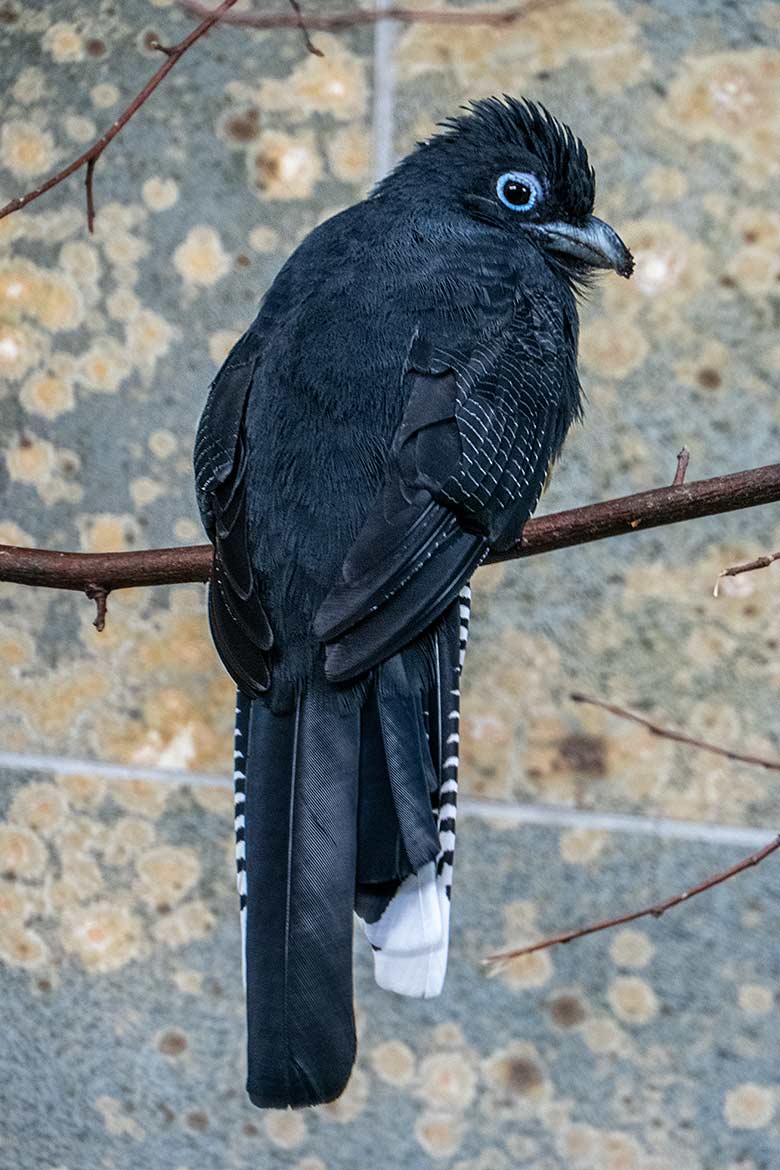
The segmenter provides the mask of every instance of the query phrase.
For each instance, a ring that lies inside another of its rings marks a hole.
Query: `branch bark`
[[[123,588],[209,581],[212,563],[212,547],[208,545],[111,553],[78,553],[0,545],[0,581],[84,592],[88,589],[103,589],[106,593]]]
[[[780,559],[780,551],[769,554],[764,554],[750,561],[733,565],[721,571],[713,589],[713,596],[717,598],[719,594],[720,583],[722,579],[735,576],[769,567]]]
[[[533,519],[527,524],[521,541],[505,552],[493,555],[490,560],[496,562],[520,558],[629,533],[702,517],[780,501],[780,463],[723,476],[664,487]]]
[[[532,519],[527,523],[521,540],[505,552],[493,554],[490,563],[519,559],[603,539],[714,514],[780,501],[780,463],[730,475],[665,487]],[[121,588],[209,581],[213,552],[210,545],[100,554],[66,552],[0,545],[0,581],[78,591],[102,591],[104,595]]]
[[[675,474],[672,482],[672,486],[679,486],[684,484],[690,460],[690,450],[684,445],[677,454],[677,464]]]

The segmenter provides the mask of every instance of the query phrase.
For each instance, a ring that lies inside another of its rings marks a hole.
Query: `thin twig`
[[[304,18],[301,6],[297,0],[289,0],[291,6],[298,19],[297,24],[302,34],[305,46],[308,52],[319,57],[323,57],[324,53],[314,45],[311,39],[306,22]]]
[[[175,51],[175,46],[170,46],[162,44],[159,40],[153,39],[148,42],[149,47],[153,50],[158,51],[169,57],[172,56]]]
[[[104,587],[92,584],[90,584],[85,587],[84,591],[87,597],[96,603],[96,616],[93,624],[98,632],[102,632],[105,627],[107,612],[107,608],[108,590]]]
[[[472,25],[477,24],[499,26],[507,25],[522,18],[535,9],[552,7],[556,0],[529,0],[524,4],[498,11],[475,9],[419,9],[408,7],[394,7],[379,9],[358,9],[351,11],[307,15],[306,22],[309,31],[338,31],[351,27],[376,24],[385,21],[455,25]],[[295,14],[279,14],[240,12],[221,17],[221,23],[263,30],[300,27]],[[179,6],[194,16],[203,17],[211,10],[198,0],[179,0]]]
[[[111,126],[85,152],[38,187],[0,207],[0,219],[19,210],[60,184],[83,167],[87,167],[86,180],[87,216],[89,231],[93,231],[95,215],[93,188],[93,178],[95,165],[110,143],[144,104],[184,54],[216,24],[238,0],[223,0],[219,7],[205,15],[200,24],[181,41],[173,47],[156,46],[167,56],[165,61]]]
[[[491,554],[490,563],[524,558],[636,531],[772,502],[780,501],[780,463],[708,480],[690,482],[677,487],[665,487],[532,519],[526,525],[521,539],[504,552]],[[213,556],[211,545],[98,554],[64,552],[0,545],[0,581],[80,591],[95,583],[109,592],[120,588],[209,581]]]
[[[721,579],[728,577],[733,577],[745,573],[769,567],[775,562],[780,559],[780,551],[775,553],[762,555],[750,561],[733,565],[721,571],[718,576],[713,589],[713,596],[717,598],[719,595],[719,587]]]
[[[690,453],[687,447],[683,445],[677,456],[677,464],[675,474],[672,482],[672,486],[680,486],[684,483],[690,460]]]
[[[553,936],[531,945],[493,954],[483,960],[483,965],[496,965],[558,945],[564,945],[576,939],[635,921],[648,916],[659,918],[667,911],[703,892],[723,883],[738,874],[757,865],[780,848],[780,835],[763,848],[731,867],[671,898],[646,908]]]
[[[575,692],[570,694],[571,700],[577,703],[590,705],[606,711],[620,718],[637,723],[655,736],[690,746],[733,761],[757,766],[773,771],[780,771],[780,760],[735,751],[697,738],[656,723],[630,710],[602,700]]]
[[[92,234],[94,230],[95,211],[93,183],[96,158],[94,157],[88,160],[86,170],[85,181],[88,231]]]

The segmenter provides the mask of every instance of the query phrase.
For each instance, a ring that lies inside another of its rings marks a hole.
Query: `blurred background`
[[[769,841],[780,814],[775,776],[677,745],[568,699],[573,687],[740,750],[779,756],[779,575],[771,570],[712,586],[721,567],[780,546],[779,509],[769,506],[479,570],[464,687],[463,818],[459,832],[451,971],[441,1000],[405,1003],[374,987],[365,946],[356,949],[361,1059],[344,1099],[306,1114],[261,1114],[244,1099],[244,1026],[234,876],[230,782],[232,689],[209,642],[201,585],[112,594],[105,633],[93,629],[94,606],[79,595],[0,584],[0,988],[0,1170],[212,1170],[216,1168],[530,1170],[758,1170],[776,1167],[780,1122],[777,865],[772,860],[667,916],[517,961],[489,979],[479,962],[487,952],[666,897]],[[598,176],[597,213],[612,222],[637,256],[633,281],[604,280],[584,308],[580,367],[589,405],[539,510],[551,511],[671,482],[679,447],[691,448],[691,480],[773,462],[778,454],[780,350],[780,3],[725,0],[548,0],[508,27],[382,24],[313,36],[324,57],[308,55],[298,31],[216,30],[191,50],[97,164],[95,235],[86,232],[82,173],[0,224],[0,543],[95,551],[202,542],[190,475],[194,428],[211,378],[288,253],[316,223],[362,196],[403,152],[466,99],[504,92],[540,99],[586,141]],[[25,192],[82,151],[121,111],[162,60],[151,42],[177,42],[195,23],[170,0],[0,0],[0,202]],[[308,5],[316,13],[350,8],[330,0]]]

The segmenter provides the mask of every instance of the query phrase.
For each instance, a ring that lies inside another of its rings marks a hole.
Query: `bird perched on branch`
[[[411,996],[435,996],[441,991],[447,959],[456,813],[459,679],[468,632],[470,576],[487,555],[518,540],[579,407],[576,290],[596,268],[631,275],[632,256],[613,229],[593,216],[594,176],[583,144],[539,104],[496,98],[476,102],[401,162],[368,198],[317,227],[288,260],[214,381],[199,427],[195,450],[196,485],[204,524],[216,550],[208,608],[216,648],[238,687],[235,751],[237,858],[248,1018],[248,1093],[261,1108],[312,1105],[338,1097],[348,1080],[355,1056],[352,974],[353,909],[362,921],[380,986]]]

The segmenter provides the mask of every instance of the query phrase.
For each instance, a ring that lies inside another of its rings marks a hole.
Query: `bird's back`
[[[481,336],[499,331],[511,314],[516,275],[498,239],[492,251],[481,233],[479,240],[442,231],[435,220],[399,225],[385,219],[381,201],[369,199],[324,223],[302,243],[276,278],[250,331],[260,337],[260,352],[245,420],[248,439],[249,546],[275,636],[274,677],[282,685],[311,675],[319,648],[311,630],[314,616],[337,577],[346,555],[383,484],[390,445],[407,405],[406,374],[412,342],[423,333],[445,348],[468,352]]]

